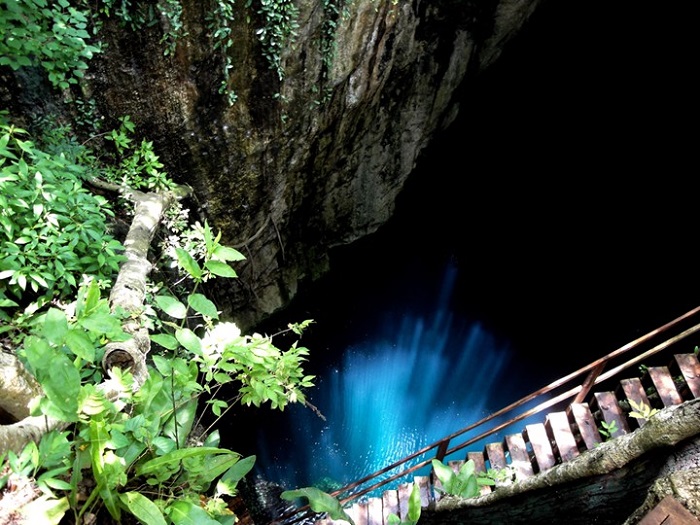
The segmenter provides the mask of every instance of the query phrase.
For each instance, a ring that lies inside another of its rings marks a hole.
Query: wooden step
[[[368,525],[383,525],[388,519],[388,513],[384,516],[383,498],[377,497],[373,497],[368,500]]]
[[[347,511],[348,515],[352,518],[355,525],[368,525],[369,521],[368,508],[368,502],[363,501],[353,504]]]
[[[639,525],[700,525],[700,521],[691,513],[677,500],[670,495],[665,497],[645,516],[639,521]]]
[[[553,452],[563,463],[571,460],[578,456],[579,452],[574,435],[572,432],[568,416],[565,412],[554,412],[547,415],[545,421],[545,428],[550,439],[555,445]]]
[[[410,496],[412,492],[414,483],[401,483],[398,488],[399,508],[399,512],[398,514],[402,521],[406,521],[408,514],[408,508]]]
[[[392,489],[384,492],[382,496],[382,518],[384,523],[388,523],[388,516],[392,514],[399,515],[399,501],[398,490]]]
[[[642,380],[643,384],[645,378],[650,379],[664,407],[674,406],[682,403],[682,399],[676,388],[672,377],[669,370],[665,365],[660,367],[649,367],[645,376]]]
[[[567,410],[569,417],[576,425],[578,429],[581,441],[587,450],[592,450],[598,444],[604,442],[599,432],[596,421],[587,403],[572,403]]]
[[[616,423],[616,429],[611,436],[613,438],[629,433],[630,429],[626,419],[626,417],[618,403],[618,400],[614,393],[609,391],[605,392],[595,393],[591,403],[591,408],[594,413],[599,412],[602,420],[609,424]]]
[[[504,437],[504,445],[511,457],[511,465],[515,472],[516,480],[519,481],[525,479],[534,475],[534,471],[532,463],[532,459],[528,451],[526,442],[521,434],[511,434]]]
[[[435,504],[435,500],[432,488],[430,476],[416,476],[414,479],[414,483],[418,484],[420,492],[421,504],[422,509],[434,508]]]
[[[486,445],[485,444],[484,453],[489,463],[489,468],[495,470],[501,470],[506,468],[507,464],[504,447],[501,443],[490,443]]]
[[[652,405],[646,394],[643,384],[639,378],[632,378],[628,379],[624,379],[620,381],[620,387],[622,390],[622,395],[628,400],[640,405],[645,405],[651,407]],[[640,428],[642,426],[646,423],[646,418],[634,418]],[[630,405],[633,410],[635,408]]]
[[[689,392],[688,398],[700,398],[700,362],[696,354],[690,353],[692,354],[680,354],[674,356],[675,363],[674,367],[684,379]]]
[[[523,432],[523,436],[525,440],[530,442],[535,458],[536,473],[544,472],[554,466],[556,462],[553,450],[546,430],[544,424],[531,424],[526,426]]]

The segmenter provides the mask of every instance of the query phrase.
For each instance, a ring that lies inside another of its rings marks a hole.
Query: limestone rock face
[[[137,132],[152,141],[168,172],[177,182],[190,185],[197,196],[191,207],[221,233],[225,244],[238,246],[248,260],[238,267],[239,279],[210,292],[224,312],[244,326],[251,326],[290,301],[303,280],[316,278],[328,270],[328,250],[374,232],[391,216],[397,196],[421,152],[435,132],[446,127],[458,113],[460,91],[473,76],[497,59],[503,47],[532,14],[540,0],[356,1],[345,5],[311,0],[297,0],[296,35],[278,54],[280,70],[271,67],[259,38],[260,14],[236,2],[228,86],[238,98],[231,106],[220,90],[225,64],[221,48],[215,50],[209,15],[213,6],[200,0],[182,1],[184,34],[173,53],[165,55],[160,40],[168,29],[166,22],[133,32],[115,20],[107,21],[101,34],[107,46],[90,67],[89,90],[107,120],[128,114],[137,125]]]

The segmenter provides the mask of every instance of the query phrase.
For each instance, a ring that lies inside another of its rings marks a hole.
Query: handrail
[[[583,402],[593,387],[695,333],[700,331],[700,324],[695,325],[620,364],[604,372],[605,368],[616,358],[647,342],[700,312],[700,305],[673,320],[624,345],[605,356],[541,388],[513,403],[393,463],[345,486],[331,493],[336,498],[345,493],[350,493],[338,501],[344,505],[430,464],[434,458],[441,460],[450,455],[497,432],[559,403],[573,398],[575,403]],[[450,448],[451,441],[505,414],[523,406],[540,397],[551,393],[587,372],[582,383],[541,403],[482,433]],[[357,492],[350,492],[362,485],[398,468],[429,452],[436,448],[435,455],[416,464],[405,468],[387,478],[382,478],[372,485]],[[276,523],[284,522],[290,525],[307,517],[310,511],[310,506],[306,505],[287,513],[278,519]]]

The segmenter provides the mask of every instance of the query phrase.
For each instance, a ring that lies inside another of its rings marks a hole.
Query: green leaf
[[[472,475],[466,479],[465,485],[463,489],[459,495],[465,498],[471,498],[475,497],[479,495],[479,487],[477,481],[476,476]]]
[[[96,308],[100,301],[101,293],[96,279],[92,279],[87,287],[84,286],[79,289],[77,309],[76,313],[78,320],[84,315],[89,314],[92,310]]]
[[[71,421],[77,420],[78,400],[81,380],[79,371],[74,366],[67,356],[56,352],[51,359],[50,366],[46,374],[42,374],[40,381],[45,392],[50,401],[65,413],[66,420]]]
[[[26,523],[40,523],[43,525],[58,525],[68,510],[69,506],[68,498],[64,497],[59,499],[51,498],[48,496],[43,496],[23,506],[19,512],[26,517]]]
[[[66,335],[65,342],[72,353],[90,363],[94,363],[96,355],[96,349],[90,338],[84,331],[71,329]]]
[[[169,334],[152,334],[150,336],[151,340],[163,347],[169,350],[174,350],[178,348],[179,344],[176,338]]]
[[[153,439],[152,444],[156,449],[156,453],[160,455],[170,452],[177,447],[177,443],[172,439],[163,436],[159,436]]]
[[[224,262],[214,260],[210,260],[205,263],[205,268],[209,270],[213,274],[222,277],[232,278],[236,278],[237,274],[234,269]]]
[[[212,252],[215,244],[210,226],[206,220],[203,229],[203,235],[205,243],[206,253],[209,254]],[[216,242],[218,242],[218,238],[217,240]]]
[[[474,475],[475,471],[475,462],[472,460],[468,460],[461,466],[458,473],[458,477],[463,479]]]
[[[195,293],[187,297],[189,307],[198,313],[213,319],[218,319],[218,312],[214,303],[202,294]]]
[[[171,463],[180,461],[186,458],[195,457],[204,455],[225,454],[235,455],[236,453],[226,449],[211,447],[193,447],[176,450],[168,453],[164,455],[148,461],[141,465],[137,469],[137,475],[147,475],[155,472],[162,467]]]
[[[236,483],[245,477],[246,474],[252,470],[257,457],[253,455],[240,460],[223,474],[222,480],[231,483]]]
[[[27,359],[31,367],[36,371],[37,371],[50,367],[51,361],[54,351],[46,340],[35,336],[29,336],[24,340],[25,354]]]
[[[411,494],[409,498],[408,513],[408,520],[413,523],[417,523],[420,517],[421,513],[421,504],[420,489],[418,484],[414,482],[413,487]]]
[[[134,515],[139,521],[145,525],[167,525],[165,518],[156,504],[138,492],[128,492],[119,495],[119,499],[126,509]]]
[[[174,318],[179,319],[184,319],[187,315],[187,307],[182,303],[176,299],[170,296],[159,295],[154,297],[154,299],[157,304],[165,313]]]
[[[449,492],[449,488],[453,483],[453,481],[456,476],[453,470],[439,460],[433,458],[432,462],[432,466],[436,475],[441,483],[445,491]]]
[[[187,328],[177,330],[175,336],[181,345],[188,350],[197,354],[202,354],[201,345],[201,341],[199,337],[191,330]]]
[[[50,308],[46,314],[43,326],[42,335],[50,342],[56,345],[62,344],[68,331],[68,323],[64,312],[55,308]]]
[[[46,477],[42,475],[37,481],[40,485],[42,483],[51,488],[59,490],[63,490],[70,491],[72,487],[70,484],[63,480],[51,477]]]
[[[117,318],[108,311],[95,310],[88,315],[79,320],[78,324],[87,330],[97,334],[105,335],[109,337],[122,331],[121,324],[118,318]]]
[[[245,256],[238,251],[233,248],[228,247],[224,246],[217,246],[213,253],[213,258],[218,260],[227,261],[241,261],[245,260]]]
[[[293,501],[298,498],[307,498],[312,511],[322,513],[327,512],[332,520],[345,520],[354,525],[354,521],[350,517],[345,511],[339,501],[332,496],[314,487],[308,487],[299,489],[286,491],[281,493],[280,497],[288,501]]]
[[[156,368],[163,376],[168,377],[172,374],[172,367],[170,359],[168,359],[160,355],[154,354],[152,357],[154,364]]]
[[[210,515],[202,508],[188,501],[180,500],[169,506],[167,510],[173,525],[222,525],[216,520],[212,519]]]
[[[176,254],[178,262],[183,269],[192,277],[197,281],[201,279],[202,275],[202,271],[199,265],[190,254],[190,253],[185,250],[181,248],[176,248]]]

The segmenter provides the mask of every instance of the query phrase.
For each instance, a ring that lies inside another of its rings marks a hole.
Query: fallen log
[[[146,279],[152,268],[148,258],[150,245],[164,213],[173,202],[189,194],[189,188],[179,187],[174,191],[145,193],[131,190],[125,191],[125,196],[135,204],[134,217],[124,242],[126,261],[122,264],[109,298],[111,312],[127,313],[122,329],[132,337],[126,341],[106,343],[102,365],[108,377],[111,368],[118,367],[132,373],[135,381],[134,390],[138,390],[147,377],[146,359],[150,349],[150,340],[148,332],[141,320],[146,291]],[[32,375],[28,373],[15,355],[0,351],[0,408],[17,420],[17,422],[0,426],[0,457],[10,450],[18,453],[31,441],[38,442],[42,435],[52,430],[66,428],[68,423],[46,416],[29,416],[32,400],[44,394],[41,387]],[[111,391],[109,380],[97,385],[109,399],[116,397],[116,392]]]

